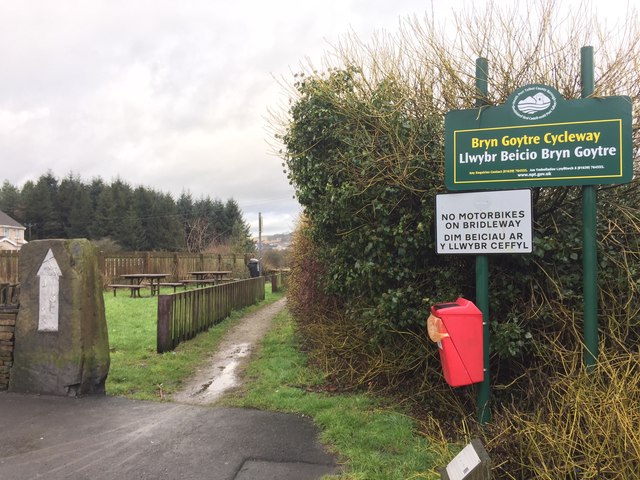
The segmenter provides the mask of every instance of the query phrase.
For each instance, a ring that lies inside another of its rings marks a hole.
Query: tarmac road
[[[58,479],[125,480],[134,479],[215,480],[314,480],[338,471],[335,458],[324,451],[316,440],[318,432],[308,417],[252,410],[217,408],[170,403],[145,402],[105,396],[76,398],[29,395],[0,392],[0,480]]]

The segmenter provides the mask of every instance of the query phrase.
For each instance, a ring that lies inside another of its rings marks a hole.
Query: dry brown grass
[[[640,357],[637,352],[620,353],[602,352],[594,372],[587,373],[581,365],[579,351],[558,351],[557,361],[561,371],[553,377],[536,381],[539,390],[533,393],[537,407],[533,410],[525,411],[504,405],[494,418],[487,435],[487,443],[497,464],[496,473],[499,478],[517,479],[532,478],[553,480],[562,479],[637,479],[640,471]]]

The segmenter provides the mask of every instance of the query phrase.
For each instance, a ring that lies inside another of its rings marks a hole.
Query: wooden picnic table
[[[226,277],[232,274],[232,271],[212,270],[208,271],[199,271],[187,272],[195,278],[194,283],[200,285],[211,284],[209,283],[217,284]]]
[[[169,274],[140,273],[134,274],[124,274],[120,275],[122,278],[129,279],[132,285],[140,285],[145,280],[149,280],[151,292],[152,297],[153,296],[159,293],[161,280],[162,280],[169,276]]]

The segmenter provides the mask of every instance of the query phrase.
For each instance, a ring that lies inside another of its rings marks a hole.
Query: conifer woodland
[[[634,106],[633,135],[635,162],[639,140],[637,111],[640,104],[640,22],[632,10],[621,24],[606,24],[587,3],[548,1],[514,2],[511,7],[477,4],[457,14],[454,24],[444,24],[429,14],[400,22],[398,32],[382,33],[368,43],[349,35],[327,53],[322,67],[309,66],[284,85],[292,100],[285,111],[275,112],[272,120],[287,173],[305,213],[295,235],[289,304],[306,347],[337,389],[365,389],[394,395],[420,419],[427,437],[464,444],[472,436],[481,436],[493,460],[496,478],[595,478],[636,479],[640,470],[640,276],[640,182],[598,186],[599,359],[592,373],[583,368],[582,228],[580,187],[534,188],[534,253],[490,257],[490,302],[492,397],[493,420],[485,427],[476,424],[475,387],[451,389],[443,381],[437,347],[426,338],[425,323],[431,304],[476,296],[474,260],[466,256],[437,256],[434,243],[434,195],[444,192],[444,114],[449,110],[475,107],[475,59],[482,56],[489,60],[489,105],[500,105],[517,87],[535,83],[553,86],[567,99],[580,98],[580,48],[592,44],[595,54],[596,96],[629,95]]]
[[[117,179],[108,184],[98,178],[86,183],[72,173],[60,180],[50,172],[42,175],[35,181],[28,181],[19,188],[6,180],[0,188],[0,209],[25,226],[27,240],[54,238],[87,238],[99,243],[103,250],[156,251],[180,251],[199,252],[224,245],[243,253],[252,251],[254,247],[251,239],[250,230],[236,201],[231,198],[225,202],[205,197],[194,200],[189,193],[183,192],[176,202],[171,195],[141,186],[133,187],[121,179]]]

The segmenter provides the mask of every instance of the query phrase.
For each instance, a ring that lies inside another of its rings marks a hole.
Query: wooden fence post
[[[173,297],[170,295],[159,295],[158,298],[157,334],[157,352],[161,353],[172,350],[173,346],[171,330],[171,322],[173,306]]]
[[[179,257],[177,253],[174,253],[173,258],[173,274],[172,281],[175,282],[179,281],[180,277],[179,262]]]

